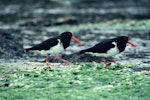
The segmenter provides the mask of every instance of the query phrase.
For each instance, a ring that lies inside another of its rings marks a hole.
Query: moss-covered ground
[[[150,87],[150,73],[146,71],[142,72],[134,72],[130,69],[137,67],[134,65],[123,65],[117,64],[113,66],[110,66],[108,70],[104,68],[103,64],[99,63],[92,62],[90,63],[83,63],[71,65],[60,65],[52,66],[52,70],[44,70],[40,69],[42,68],[44,64],[35,64],[35,68],[28,70],[20,70],[18,69],[12,70],[12,68],[7,69],[8,65],[7,66],[3,65],[0,66],[1,71],[0,72],[0,92],[0,100],[149,100],[150,94],[149,95]],[[31,67],[29,62],[28,67]],[[23,63],[22,63],[22,65],[28,65]],[[20,65],[16,65],[20,67],[22,66]]]

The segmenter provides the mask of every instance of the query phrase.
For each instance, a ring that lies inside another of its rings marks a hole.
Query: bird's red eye
[[[124,40],[127,40],[127,38],[124,38]]]
[[[71,36],[70,32],[69,35],[70,36]]]

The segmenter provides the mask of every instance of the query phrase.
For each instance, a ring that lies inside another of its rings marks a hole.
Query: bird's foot
[[[106,63],[105,65],[105,69],[108,69],[108,65]]]
[[[51,64],[48,64],[50,63],[46,61],[46,66],[51,66]]]
[[[46,66],[50,66],[49,61],[50,54],[47,54],[46,57]]]
[[[44,63],[44,66],[39,68],[38,69],[38,70],[43,71],[52,71],[51,67],[52,65],[46,62],[46,66]]]
[[[105,69],[108,69],[108,66],[111,65],[111,62],[117,63],[116,62],[114,59],[111,58],[107,59],[109,58],[104,58],[103,61],[105,65]]]
[[[52,71],[51,67],[50,66],[47,66],[40,68],[40,71]]]
[[[108,69],[107,59],[105,58],[104,57],[103,61],[105,65],[105,69]]]

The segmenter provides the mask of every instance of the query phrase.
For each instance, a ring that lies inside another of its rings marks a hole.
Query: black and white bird
[[[119,36],[119,37],[111,39],[108,39],[101,42],[97,44],[90,48],[83,50],[82,49],[79,53],[81,54],[86,53],[90,53],[90,54],[92,53],[94,55],[104,57],[104,61],[106,68],[108,68],[107,61],[111,61],[114,62],[116,61],[112,59],[108,59],[107,57],[111,57],[120,53],[124,51],[126,47],[126,45],[128,42],[131,46],[136,47],[136,45],[129,40],[127,36]]]
[[[75,37],[73,36],[71,32],[64,32],[62,33],[58,36],[48,39],[42,42],[41,43],[34,46],[30,48],[27,48],[24,50],[29,51],[40,51],[41,54],[47,54],[46,59],[46,64],[49,65],[49,55],[51,54],[56,56],[56,59],[60,60],[67,64],[68,64],[72,63],[68,61],[63,59],[60,57],[59,58],[59,54],[63,51],[68,47],[69,47],[71,39],[75,41],[76,43],[81,44],[80,40],[79,40]]]

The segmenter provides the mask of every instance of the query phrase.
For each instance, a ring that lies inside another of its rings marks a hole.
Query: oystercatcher
[[[46,65],[49,65],[49,55],[52,54],[56,56],[56,59],[60,60],[67,64],[68,64],[72,63],[68,61],[63,59],[60,57],[59,58],[59,54],[63,51],[70,45],[70,41],[71,39],[75,41],[76,43],[81,44],[80,40],[79,40],[75,37],[73,36],[71,32],[63,32],[65,33],[61,33],[59,36],[48,39],[42,42],[41,43],[34,46],[30,48],[24,49],[27,51],[35,51],[33,50],[39,51],[43,54],[47,53],[45,54],[47,54],[46,59]]]
[[[116,62],[116,61],[112,59],[108,59],[107,57],[111,57],[124,51],[126,46],[126,43],[129,43],[131,46],[136,47],[136,45],[129,40],[127,36],[119,36],[119,37],[111,39],[108,39],[101,42],[90,48],[83,50],[82,50],[78,53],[82,54],[88,52],[86,53],[91,53],[97,56],[105,57],[104,58],[105,68],[108,68],[107,61]]]

